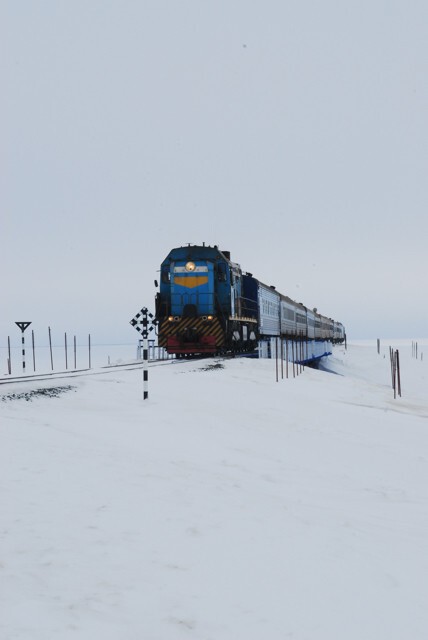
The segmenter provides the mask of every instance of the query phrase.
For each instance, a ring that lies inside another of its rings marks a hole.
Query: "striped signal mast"
[[[14,323],[18,326],[22,333],[22,337],[21,341],[22,345],[22,362],[23,372],[25,375],[25,340],[24,333],[26,329],[30,326],[31,322],[16,322]]]
[[[153,330],[155,326],[155,322],[153,314],[149,312],[145,306],[140,312],[135,315],[129,323],[142,335],[143,341],[143,370],[144,392],[144,399],[148,399],[148,338],[149,332]]]

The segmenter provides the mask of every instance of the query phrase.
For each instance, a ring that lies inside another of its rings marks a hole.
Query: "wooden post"
[[[393,381],[394,399],[396,399],[396,352],[393,352],[393,372],[392,377]]]
[[[89,333],[88,339],[88,343],[89,361],[89,369],[91,369],[91,336]]]
[[[33,362],[33,369],[34,373],[36,371],[35,358],[35,343],[34,334],[34,330],[32,330],[32,344]]]
[[[377,342],[377,353],[380,354],[380,340],[378,337]]]
[[[10,340],[10,336],[8,336],[8,371],[9,375],[10,375],[12,371],[11,360],[11,351]]]
[[[67,340],[67,333],[64,334],[65,344],[65,362],[66,370],[68,370],[68,357]]]
[[[50,352],[51,365],[51,369],[53,372],[54,367],[53,363],[52,344],[51,333],[51,329],[52,328],[48,327],[49,340]]]
[[[401,398],[401,384],[400,369],[399,356],[399,352],[400,351],[396,350],[396,362],[397,382],[397,386],[398,394]]]
[[[76,337],[74,334],[74,369],[78,368],[77,367],[77,356],[76,341]]]

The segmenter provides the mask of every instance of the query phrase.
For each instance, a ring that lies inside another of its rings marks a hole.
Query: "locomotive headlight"
[[[212,315],[208,315],[207,318],[208,321],[212,321],[213,320],[213,316]]]
[[[191,272],[195,271],[196,267],[195,263],[191,261],[190,261],[186,263],[185,267],[186,271]]]
[[[169,316],[168,319],[169,322],[173,322],[174,319],[173,316]]]

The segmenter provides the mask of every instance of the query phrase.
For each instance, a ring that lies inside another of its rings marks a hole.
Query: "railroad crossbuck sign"
[[[155,327],[156,322],[152,313],[151,314],[145,306],[144,308],[131,319],[130,324],[142,335],[143,341],[143,361],[144,365],[143,368],[144,390],[144,399],[148,399],[148,338],[149,332],[153,330]]]
[[[156,322],[152,313],[151,313],[145,307],[131,319],[130,324],[141,334],[143,338],[147,338],[150,331],[152,331],[155,327]]]

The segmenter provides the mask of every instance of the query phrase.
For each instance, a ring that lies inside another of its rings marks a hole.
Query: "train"
[[[341,343],[347,338],[343,324],[325,316],[277,291],[275,287],[264,284],[248,272],[243,272],[239,264],[232,262],[230,252],[220,250],[218,245],[189,245],[172,249],[161,264],[160,271],[159,291],[156,295],[155,321],[158,327],[158,344],[170,354],[180,357],[256,352],[261,344],[273,338],[280,338],[296,341],[327,341],[333,343]]]

